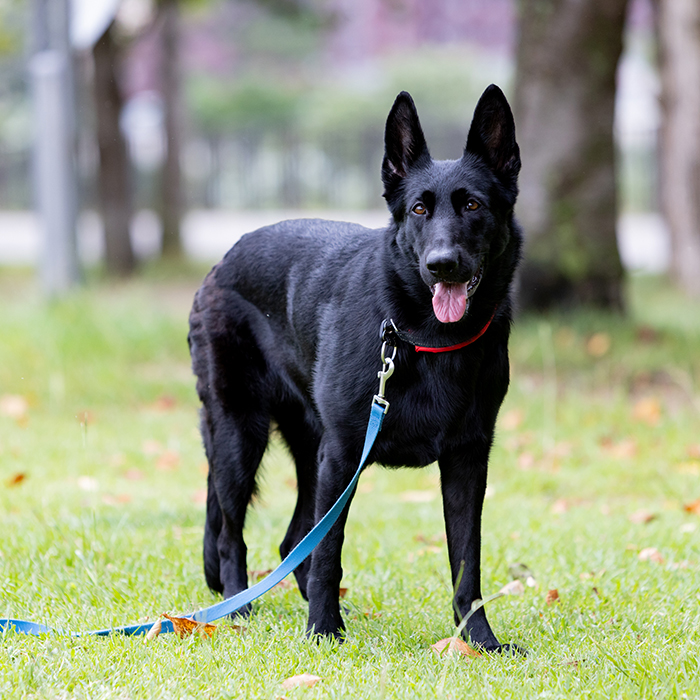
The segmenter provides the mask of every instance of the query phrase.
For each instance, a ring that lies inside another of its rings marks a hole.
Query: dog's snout
[[[452,275],[457,271],[459,264],[459,260],[456,251],[443,249],[431,251],[426,258],[426,266],[429,271],[437,277],[446,277]]]

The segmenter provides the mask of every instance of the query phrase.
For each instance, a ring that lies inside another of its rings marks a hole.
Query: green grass
[[[680,298],[659,280],[637,279],[631,285],[629,318],[589,313],[518,319],[512,339],[512,387],[501,414],[484,515],[483,592],[492,594],[509,581],[508,566],[521,561],[531,568],[539,586],[487,605],[497,636],[529,648],[527,658],[497,657],[473,660],[438,658],[429,645],[453,633],[449,578],[436,468],[390,472],[373,467],[363,475],[349,518],[344,556],[348,635],[345,644],[304,641],[306,609],[295,587],[276,589],[261,599],[243,635],[224,624],[213,640],[164,636],[146,644],[142,638],[0,637],[0,696],[4,698],[295,698],[463,698],[693,698],[700,687],[699,518],[682,507],[700,498],[700,306]],[[186,346],[188,304],[197,282],[191,275],[177,281],[161,274],[126,284],[91,283],[70,299],[47,305],[25,275],[0,270],[0,397],[23,396],[27,410],[0,416],[0,617],[27,618],[69,631],[99,628],[195,610],[218,600],[207,590],[201,570],[205,465],[197,427],[197,405]],[[264,570],[278,563],[277,549],[294,505],[293,470],[280,444],[273,444],[266,457],[261,497],[247,524],[250,569]],[[305,671],[323,678],[313,689],[282,690],[282,680]],[[640,560],[640,551],[655,547],[664,561]],[[556,587],[561,602],[547,606],[544,595]],[[654,518],[645,524],[629,518],[642,510]]]

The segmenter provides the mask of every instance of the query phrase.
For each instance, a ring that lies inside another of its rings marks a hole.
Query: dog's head
[[[399,94],[388,117],[385,135],[385,154],[382,166],[382,178],[385,188],[384,194],[396,224],[398,246],[418,265],[421,280],[432,290],[434,315],[443,323],[457,322],[463,318],[489,264],[506,250],[512,233],[510,224],[517,191],[517,178],[520,168],[519,149],[515,139],[515,126],[511,110],[503,93],[496,85],[490,85],[478,101],[462,158],[455,161],[434,161],[429,153],[413,100],[406,91]]]

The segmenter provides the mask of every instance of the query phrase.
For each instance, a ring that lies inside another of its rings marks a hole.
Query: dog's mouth
[[[441,323],[452,323],[460,321],[468,311],[471,299],[481,281],[483,274],[483,262],[475,274],[468,282],[462,283],[438,282],[430,288],[433,295],[432,302],[435,315]]]

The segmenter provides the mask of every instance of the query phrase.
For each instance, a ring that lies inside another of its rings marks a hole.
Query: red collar
[[[440,353],[453,351],[461,349],[473,343],[477,340],[486,332],[494,318],[498,307],[497,305],[485,326],[476,334],[467,340],[454,345],[444,346],[426,346],[416,343],[410,332],[400,331],[393,322],[393,320],[385,321],[383,325],[383,335],[388,332],[392,332],[400,339],[414,346],[416,352]]]

